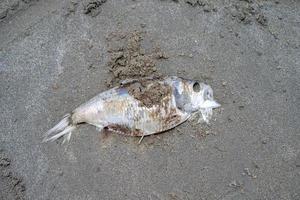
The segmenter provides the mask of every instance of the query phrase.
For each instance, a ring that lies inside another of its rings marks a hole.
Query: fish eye
[[[197,82],[196,81],[193,85],[193,91],[195,92],[199,92],[200,90],[200,84]]]

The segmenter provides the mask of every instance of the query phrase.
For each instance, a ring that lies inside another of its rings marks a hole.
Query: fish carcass
[[[204,121],[208,123],[212,115],[212,109],[221,106],[213,98],[213,90],[209,85],[196,81],[172,76],[161,78],[146,78],[138,80],[125,80],[118,86],[103,92],[99,94],[87,102],[81,105],[70,113],[65,115],[59,123],[47,132],[43,141],[53,141],[64,136],[66,141],[70,140],[72,132],[82,123],[87,123],[95,126],[100,129],[104,129],[121,134],[131,136],[145,136],[165,131],[171,129],[184,122],[192,116],[192,114],[200,112]]]

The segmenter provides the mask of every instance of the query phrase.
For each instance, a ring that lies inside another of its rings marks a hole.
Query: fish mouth
[[[212,88],[208,85],[204,84],[202,84],[202,96],[204,101],[203,102],[200,106],[200,108],[204,109],[207,108],[212,108],[210,109],[216,108],[221,106],[220,104],[216,102],[213,98],[213,92]]]
[[[200,108],[204,108],[203,109],[207,108],[211,108],[212,109],[220,107],[221,105],[214,100],[205,100],[200,106]]]

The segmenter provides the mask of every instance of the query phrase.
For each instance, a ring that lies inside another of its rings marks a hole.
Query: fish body
[[[213,100],[213,93],[211,87],[205,84],[173,76],[158,79],[152,78],[148,78],[141,80],[126,80],[119,86],[108,90],[99,94],[87,102],[75,109],[72,113],[68,114],[54,127],[47,132],[44,141],[52,141],[64,136],[69,141],[73,130],[81,123],[87,123],[95,126],[100,129],[104,128],[120,134],[132,136],[145,136],[165,131],[173,128],[189,119],[192,114],[201,111],[204,120],[208,122],[212,114],[212,109],[220,105]]]

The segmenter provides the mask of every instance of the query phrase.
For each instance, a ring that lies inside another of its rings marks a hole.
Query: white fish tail
[[[47,131],[43,140],[43,142],[54,141],[59,138],[63,136],[65,136],[65,138],[63,142],[63,144],[66,140],[69,141],[73,130],[76,129],[76,124],[73,124],[71,119],[72,115],[70,114],[68,114],[63,117],[63,118],[59,123],[49,130]]]

